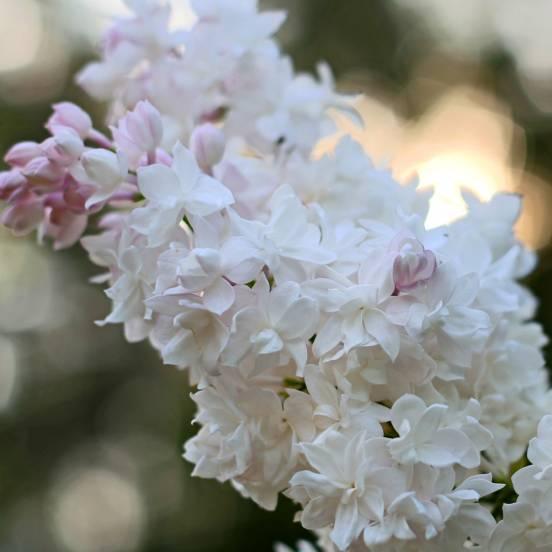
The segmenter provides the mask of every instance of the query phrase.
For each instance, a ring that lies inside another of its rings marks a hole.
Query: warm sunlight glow
[[[389,166],[400,180],[405,182],[417,175],[421,189],[434,189],[426,224],[430,228],[455,221],[466,213],[466,205],[462,195],[463,190],[470,192],[483,201],[488,201],[498,192],[520,193],[524,197],[522,214],[516,229],[521,240],[532,249],[546,246],[552,232],[552,226],[542,205],[550,205],[551,198],[546,185],[523,169],[525,147],[523,134],[504,107],[493,98],[475,89],[464,87],[447,90],[418,120],[406,122],[395,112],[393,99],[379,99],[363,96],[354,102],[365,124],[361,129],[345,116],[335,113],[337,132],[319,142],[314,154],[317,158],[331,152],[343,136],[350,135],[362,145],[380,167]]]
[[[131,13],[123,0],[79,0],[90,10],[97,16],[100,22],[100,31],[109,22],[113,16],[124,16]],[[195,16],[191,8],[188,0],[171,0],[167,3],[171,4],[172,9],[171,28],[189,28],[195,22]]]
[[[466,214],[466,206],[462,196],[462,189],[468,190],[481,199],[487,201],[500,189],[497,181],[494,177],[493,172],[500,172],[500,167],[491,167],[487,160],[457,152],[436,157],[418,167],[417,171],[420,179],[420,188],[424,189],[430,187],[435,189],[426,223],[426,227],[431,228],[446,224]]]
[[[2,0],[1,6],[0,29],[0,72],[10,71],[22,68],[32,63],[38,52],[42,37],[42,24],[39,6],[35,0]]]

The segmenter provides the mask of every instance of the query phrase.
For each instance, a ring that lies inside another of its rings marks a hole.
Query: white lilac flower
[[[199,434],[186,443],[184,458],[195,464],[194,474],[201,477],[216,478],[220,481],[231,480],[235,488],[267,509],[275,509],[278,493],[284,489],[298,461],[292,446],[292,432],[285,420],[280,399],[275,392],[244,384],[237,378],[232,378],[227,371],[213,386],[201,390],[192,397],[200,409],[196,418],[203,426]]]
[[[288,421],[294,430],[298,441],[312,441],[319,433],[331,428],[350,435],[364,431],[369,431],[371,435],[384,435],[380,422],[389,420],[388,409],[381,405],[370,402],[356,400],[341,390],[337,386],[320,367],[313,365],[307,365],[304,371],[304,376],[306,392],[288,389],[289,398],[284,402],[284,408]]]
[[[281,187],[274,195],[271,200],[272,211],[270,219],[267,224],[257,221],[243,219],[234,213],[230,212],[232,224],[235,233],[241,236],[249,242],[251,247],[270,269],[277,282],[288,280],[299,281],[306,279],[309,272],[313,271],[315,266],[328,264],[335,260],[335,254],[323,248],[321,244],[321,231],[319,227],[309,221],[309,214],[292,190],[286,187]]]
[[[393,362],[396,359],[400,349],[400,326],[394,323],[394,317],[387,312],[387,307],[396,302],[397,298],[391,297],[393,289],[392,280],[387,281],[390,285],[377,286],[380,282],[352,284],[347,285],[343,282],[336,282],[329,279],[312,280],[307,288],[316,296],[325,295],[322,309],[327,315],[314,343],[314,351],[317,356],[324,356],[341,344],[344,350],[348,352],[356,348],[380,346]]]
[[[112,285],[106,292],[113,304],[112,312],[100,324],[124,323],[125,327],[125,335],[129,341],[138,341],[147,337],[151,327],[145,301],[153,292],[156,274],[156,264],[161,251],[157,248],[147,248],[146,240],[131,229],[126,226],[119,230],[109,230],[98,236],[89,236],[83,239],[83,245],[96,263],[110,269],[110,273],[106,278]]]
[[[488,446],[492,439],[491,434],[479,426],[473,416],[464,423],[459,424],[447,419],[449,407],[444,404],[434,404],[427,406],[421,398],[413,395],[405,394],[399,400],[395,402],[391,410],[390,420],[399,436],[388,445],[394,459],[403,464],[412,464],[418,462],[433,466],[440,467],[450,466],[457,463],[466,468],[476,468],[480,463],[480,451]]]
[[[287,282],[277,286],[271,291],[263,274],[252,288],[257,300],[256,304],[241,309],[234,316],[228,345],[225,350],[223,359],[226,364],[235,366],[249,354],[253,354],[255,358],[255,371],[261,371],[272,366],[286,363],[291,357],[297,365],[297,373],[301,374],[307,361],[307,340],[314,334],[318,321],[318,307],[312,299],[302,296],[300,286],[293,282]]]
[[[131,215],[132,226],[147,237],[151,246],[158,246],[165,242],[175,226],[177,226],[185,215],[207,216],[219,211],[233,203],[233,197],[229,190],[213,178],[201,172],[192,153],[179,143],[174,147],[172,167],[156,164],[138,170],[138,186],[147,201],[146,206],[135,209]]]
[[[375,523],[383,521],[386,509],[395,499],[407,490],[408,486],[406,474],[395,467],[387,448],[387,439],[365,433],[357,433],[353,438],[347,437],[336,431],[330,431],[324,434],[322,438],[310,444],[302,444],[301,450],[314,471],[306,470],[300,471],[291,478],[287,496],[299,502],[303,507],[300,517],[301,522],[305,528],[312,530],[332,526],[331,539],[340,550],[344,550]]]
[[[174,293],[160,296],[153,296],[146,300],[146,305],[151,311],[156,320],[150,337],[155,346],[159,349],[164,362],[181,368],[192,368],[197,372],[206,371],[210,373],[218,373],[217,362],[227,342],[228,336],[228,329],[219,317],[204,307],[200,299],[188,294],[178,294]]]

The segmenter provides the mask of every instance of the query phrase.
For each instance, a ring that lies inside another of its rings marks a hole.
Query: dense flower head
[[[100,324],[122,324],[128,341],[149,340],[165,364],[188,370],[200,430],[185,446],[184,458],[195,465],[193,475],[230,482],[241,494],[272,510],[283,492],[301,507],[296,519],[319,536],[319,545],[326,551],[452,551],[466,548],[496,552],[549,549],[552,545],[552,422],[552,400],[541,350],[547,339],[533,321],[536,301],[519,281],[532,270],[536,257],[517,240],[512,229],[520,209],[520,197],[502,194],[486,204],[467,194],[468,215],[441,228],[425,228],[431,193],[418,191],[416,181],[400,185],[386,168],[375,166],[359,144],[346,136],[331,153],[316,159],[312,148],[331,128],[330,107],[355,116],[350,99],[337,93],[328,66],[319,65],[317,77],[297,73],[272,36],[284,21],[282,12],[258,12],[256,0],[195,0],[196,25],[182,32],[169,29],[169,6],[153,1],[126,1],[135,15],[116,21],[105,36],[102,60],[88,65],[77,78],[91,96],[112,101],[109,137],[97,131],[87,113],[71,103],[57,103],[47,125],[51,137],[41,143],[22,142],[4,156],[9,169],[0,175],[1,222],[19,236],[33,231],[59,248],[81,241],[93,262],[105,271],[96,281],[107,283],[112,310]],[[503,485],[518,501],[497,509],[492,507]],[[86,232],[92,219],[97,232]]]

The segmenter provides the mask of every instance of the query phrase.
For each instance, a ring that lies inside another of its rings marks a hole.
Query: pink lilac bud
[[[0,219],[0,223],[4,225],[8,228],[17,236],[26,235],[39,226],[43,219],[44,209],[42,201],[33,193],[28,192],[19,196],[16,202],[6,208],[2,213]]]
[[[63,179],[64,173],[63,168],[49,160],[47,157],[37,157],[29,162],[24,168],[22,172],[32,186],[45,186],[49,187],[58,183]]]
[[[93,195],[95,188],[92,186],[87,184],[83,184],[75,180],[69,175],[66,180],[64,189],[62,193],[63,200],[66,206],[75,213],[83,213],[87,211],[86,206],[86,201]]]
[[[103,38],[103,47],[105,54],[111,54],[124,39],[124,37],[120,30],[119,25],[114,25],[107,30]]]
[[[64,167],[68,167],[76,163],[84,151],[84,145],[82,140],[74,130],[69,128],[58,128],[53,136],[45,141],[42,145],[43,150],[50,161]]]
[[[154,161],[155,153],[163,137],[163,126],[160,113],[152,104],[147,101],[140,101],[132,112],[127,113],[127,115],[120,120],[117,127],[111,128],[117,149],[123,152],[128,159],[131,166],[137,168],[143,155],[147,153],[150,159]]]
[[[39,143],[27,141],[29,142],[22,142],[15,145],[8,151],[4,158],[4,159],[11,167],[23,167],[35,158],[44,155]]]
[[[128,171],[123,156],[119,156],[109,150],[99,149],[91,149],[82,156],[81,162],[87,176],[93,183],[100,183],[109,186],[113,186],[121,182],[126,176]]]
[[[89,183],[95,186],[95,192],[86,202],[85,206],[88,208],[94,204],[108,199],[115,191],[118,186],[123,183],[128,173],[128,166],[124,155],[114,153],[108,150],[100,149],[95,149],[87,151],[82,157],[81,160],[86,176],[89,180]]]
[[[60,209],[52,208],[48,209],[45,227],[45,235],[54,240],[54,249],[58,250],[70,247],[78,241],[86,229],[89,217],[85,214],[76,214],[66,209]]]
[[[16,169],[11,170],[0,173],[0,200],[8,200],[16,190],[21,189],[27,183],[27,179],[23,175],[20,170]]]
[[[62,127],[67,127],[73,129],[83,140],[87,137],[92,129],[92,121],[89,115],[83,110],[75,104],[68,102],[61,102],[53,105],[54,112],[48,121],[46,127],[50,132],[55,133],[57,128]]]
[[[391,251],[396,255],[394,260],[393,269],[393,276],[396,290],[401,291],[412,289],[417,285],[430,279],[435,272],[437,264],[435,254],[431,251],[425,249],[420,241],[415,238],[404,233],[400,233],[392,242],[390,246]]]
[[[42,197],[44,197],[44,206],[56,209],[62,210],[67,208],[67,206],[63,196],[63,191],[59,190],[51,193]]]
[[[173,163],[173,159],[171,155],[164,150],[162,149],[158,149],[156,155],[156,163],[158,164],[162,164],[170,167]]]
[[[98,223],[98,227],[104,230],[117,231],[122,231],[125,227],[127,223],[127,214],[115,211],[106,214],[101,217]]]
[[[200,168],[207,173],[211,173],[213,167],[221,161],[225,150],[225,140],[223,132],[213,124],[209,123],[205,123],[194,130],[191,136],[190,143],[190,149],[194,154]]]

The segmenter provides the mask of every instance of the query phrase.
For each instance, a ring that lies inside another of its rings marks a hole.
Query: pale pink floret
[[[0,223],[4,225],[12,231],[17,236],[26,235],[38,227],[42,220],[44,208],[42,200],[37,196],[31,192],[19,193],[17,200],[2,212],[0,219]]]
[[[26,183],[27,181],[19,169],[13,169],[11,170],[0,173],[0,200],[7,201],[17,190],[22,188]]]
[[[95,180],[90,181],[83,159],[102,152],[110,158],[117,156],[111,151],[85,147],[84,138],[112,147],[110,141],[93,128],[89,115],[76,105],[66,102],[54,105],[54,112],[46,126],[52,135],[42,143],[22,142],[13,146],[5,156],[5,161],[11,166],[11,170],[0,173],[0,199],[7,202],[0,221],[16,235],[24,235],[38,228],[41,236],[52,238],[56,249],[71,246],[80,238],[86,227],[89,215],[100,210],[110,198],[114,189],[127,176],[126,168],[119,170],[118,164],[116,182],[104,182],[106,171],[94,171]],[[98,187],[110,188],[98,197]],[[94,195],[96,201],[90,202]]]
[[[58,185],[63,178],[64,174],[64,168],[49,159],[45,156],[41,157],[37,157],[30,161],[22,170],[22,172],[30,185],[42,188],[51,188]]]
[[[220,162],[224,154],[225,148],[225,140],[223,132],[213,124],[209,123],[205,123],[195,129],[191,135],[190,144],[190,148],[193,153],[200,168],[205,172],[210,174],[214,166]]]
[[[54,163],[60,166],[69,168],[77,162],[84,151],[85,148],[82,140],[74,130],[69,128],[56,128],[55,134],[43,142],[40,146],[49,160]]]
[[[90,117],[86,112],[76,105],[70,102],[62,102],[53,105],[54,112],[46,124],[47,129],[54,134],[57,128],[62,127],[67,127],[73,129],[83,139],[87,137],[92,130],[92,121]]]
[[[131,167],[136,168],[138,167],[143,156],[147,154],[149,162],[155,162],[156,150],[160,145],[163,137],[163,125],[159,111],[149,101],[139,101],[134,110],[121,119],[116,127],[111,127],[115,143],[117,149],[125,154]]]
[[[13,167],[23,167],[36,157],[42,156],[44,152],[38,143],[29,141],[28,141],[18,143],[11,147],[4,157],[6,163]]]
[[[426,250],[421,242],[414,237],[406,233],[401,233],[392,240],[390,246],[390,250],[396,255],[393,264],[393,275],[396,291],[402,291],[412,289],[420,283],[424,282],[430,279],[435,272],[437,265],[435,254],[431,250]]]

